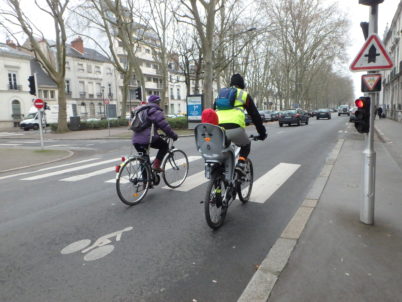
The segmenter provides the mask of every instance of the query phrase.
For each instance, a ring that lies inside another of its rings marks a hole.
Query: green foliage
[[[108,121],[106,120],[101,120],[97,121],[81,121],[79,130],[105,129],[109,128],[108,127]],[[177,118],[167,118],[167,120],[170,125],[173,129],[187,129],[187,117],[179,117]],[[111,129],[113,127],[117,127],[128,126],[128,122],[129,123],[127,119],[117,119],[113,120],[109,120],[110,125]],[[56,132],[58,124],[56,123],[54,124],[50,124],[50,127],[52,132]],[[68,123],[68,127],[70,128],[70,123]]]
[[[167,118],[168,123],[170,124],[171,128],[176,129],[187,129],[187,117],[179,117],[175,118]]]

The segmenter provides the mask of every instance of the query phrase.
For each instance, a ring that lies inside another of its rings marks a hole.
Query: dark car
[[[279,125],[282,128],[283,124],[287,124],[290,126],[291,124],[295,124],[299,126],[303,123],[306,125],[308,125],[309,116],[307,112],[299,108],[298,109],[294,109],[283,111],[280,115],[278,119]]]
[[[277,121],[279,117],[280,112],[278,111],[272,111],[271,114],[271,121]]]
[[[318,120],[322,118],[332,119],[331,118],[331,113],[330,109],[324,108],[318,110],[316,116],[317,120]]]
[[[345,114],[346,115],[350,116],[349,107],[348,105],[341,105],[340,107],[339,105],[338,112],[338,116]]]

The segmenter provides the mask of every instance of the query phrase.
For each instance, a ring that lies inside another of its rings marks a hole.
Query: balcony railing
[[[102,98],[102,93],[98,93],[96,94],[97,98]]]
[[[73,95],[72,94],[72,91],[66,91],[66,95],[69,96]]]
[[[85,98],[86,96],[86,92],[81,92],[79,93],[80,97],[81,98]]]
[[[108,96],[108,98],[113,98],[113,93],[109,93]]]
[[[94,94],[88,94],[89,99],[90,98],[94,98]]]

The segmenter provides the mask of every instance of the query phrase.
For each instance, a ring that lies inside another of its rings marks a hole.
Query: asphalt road
[[[127,207],[117,198],[114,182],[114,165],[119,163],[118,157],[130,153],[130,145],[120,140],[96,143],[92,153],[63,162],[0,175],[0,302],[39,301],[173,301],[236,301],[256,270],[301,203],[324,164],[326,158],[346,128],[347,118],[334,116],[332,120],[311,120],[308,126],[279,128],[277,123],[268,124],[268,140],[253,143],[251,157],[254,164],[255,181],[263,181],[252,190],[265,192],[275,180],[267,172],[290,165],[296,169],[273,194],[260,203],[250,202],[244,206],[236,200],[229,209],[224,226],[214,233],[206,224],[201,202],[205,193],[206,185],[201,177],[197,186],[186,192],[161,188],[162,184],[148,193],[144,202],[134,207]],[[190,156],[200,156],[195,149],[193,136],[179,139],[176,145]],[[190,176],[203,170],[203,161],[199,159],[190,163]],[[63,141],[63,144],[80,145],[89,142]],[[110,166],[110,172],[95,173]],[[256,133],[250,125],[250,134]]]

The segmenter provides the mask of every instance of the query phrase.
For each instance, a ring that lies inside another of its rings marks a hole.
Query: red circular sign
[[[44,101],[41,99],[36,99],[34,102],[34,106],[38,109],[42,109],[44,106]]]
[[[104,104],[109,104],[110,102],[110,100],[108,99],[104,99]]]

